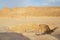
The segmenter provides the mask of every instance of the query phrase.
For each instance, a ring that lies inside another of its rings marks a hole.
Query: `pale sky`
[[[10,8],[15,7],[19,7],[32,6],[60,6],[60,0],[0,0],[0,8],[6,7]]]

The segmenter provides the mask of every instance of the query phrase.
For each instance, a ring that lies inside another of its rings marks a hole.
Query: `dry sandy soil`
[[[35,35],[33,34],[35,33],[23,33],[23,34],[12,32],[4,32],[0,33],[0,40],[56,40],[60,40],[60,39],[58,39],[58,38],[47,34],[43,35],[37,35],[39,36]]]
[[[31,40],[46,40],[44,39],[49,40],[58,40],[59,39],[60,40],[60,17],[36,17],[38,18],[34,17],[29,17],[31,18],[27,17],[29,18],[20,18],[22,19],[14,18],[0,18],[0,29],[1,27],[0,32],[9,32],[8,28],[10,25],[10,27],[14,25],[21,24],[36,23],[37,24],[38,23],[51,25],[54,25],[58,27],[53,33],[48,35],[49,34],[43,35],[41,35],[37,36],[33,34],[35,33],[23,33],[23,35],[27,37]],[[5,33],[4,35],[6,36]],[[28,20],[27,21],[27,19],[28,19]],[[10,34],[9,33],[9,35],[10,35]]]

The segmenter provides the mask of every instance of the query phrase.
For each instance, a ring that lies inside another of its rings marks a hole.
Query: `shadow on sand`
[[[0,34],[0,40],[30,40],[30,39],[21,34],[12,32],[3,32],[1,33]]]
[[[57,38],[59,40],[60,40],[60,34],[55,34],[57,35],[51,35]]]

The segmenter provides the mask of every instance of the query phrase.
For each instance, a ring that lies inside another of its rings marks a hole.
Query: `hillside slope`
[[[38,16],[36,17],[45,16],[58,17],[60,16],[60,7],[25,7],[13,8],[6,8],[6,7],[0,10],[0,17],[18,17],[25,16],[23,17],[28,16]]]

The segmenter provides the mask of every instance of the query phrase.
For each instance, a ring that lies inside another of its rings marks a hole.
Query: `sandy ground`
[[[20,18],[20,19],[19,18],[0,18],[0,32],[9,31],[7,29],[8,26],[16,25],[16,24],[24,24],[24,23],[27,24],[27,23],[41,23],[41,24],[48,24],[48,25],[51,25],[51,24],[56,25],[58,28],[52,34],[49,34],[49,35],[46,34],[46,35],[39,35],[39,36],[34,35],[34,33],[23,33],[23,35],[30,39],[30,40],[60,40],[60,17],[53,18],[53,17],[38,17],[37,19],[36,17],[31,18],[31,17],[27,17],[27,18]],[[15,40],[16,37],[15,38],[13,34],[8,34],[8,35],[7,34],[5,34],[1,36],[1,34],[0,34],[0,38],[1,40],[10,40],[11,39],[11,40]],[[8,38],[9,35],[13,35],[13,36],[9,36],[12,37],[13,39],[10,38],[10,39],[5,39],[7,37]],[[16,40],[21,40],[19,37]],[[2,39],[1,38],[2,38]],[[23,40],[23,39],[22,40]],[[24,40],[25,40],[25,39]]]
[[[4,33],[0,33],[0,40],[58,40],[58,38],[52,36],[47,34],[43,35],[38,35],[38,36],[33,33],[25,33],[21,34],[10,32],[2,32]]]
[[[53,36],[48,34],[42,35],[38,35],[38,36],[33,33],[24,33],[22,34],[29,38],[31,39],[29,40],[57,40],[59,39]]]

